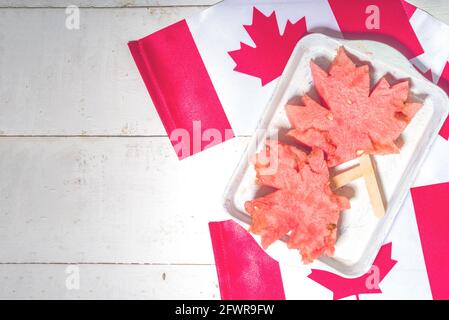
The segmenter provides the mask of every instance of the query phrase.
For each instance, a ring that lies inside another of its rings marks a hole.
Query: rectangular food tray
[[[250,224],[251,218],[244,210],[244,203],[261,195],[261,188],[255,184],[255,171],[249,159],[264,146],[266,139],[271,138],[284,141],[286,131],[291,127],[285,112],[285,105],[307,93],[316,99],[309,62],[313,60],[326,69],[336,54],[338,48],[342,46],[361,64],[369,64],[371,73],[371,87],[385,74],[390,81],[409,78],[411,86],[411,100],[423,102],[423,106],[400,137],[401,150],[399,154],[372,157],[375,163],[380,186],[385,200],[386,214],[382,219],[377,218],[373,212],[367,191],[362,179],[355,180],[345,188],[346,192],[351,192],[351,209],[344,211],[340,219],[335,253],[333,257],[322,256],[319,260],[331,267],[344,276],[353,277],[359,276],[369,270],[392,225],[426,155],[448,115],[449,100],[446,94],[437,86],[423,78],[403,56],[394,49],[383,44],[371,41],[349,41],[331,38],[321,34],[312,34],[302,39],[297,45],[279,81],[272,97],[247,148],[225,192],[225,209],[241,224]],[[276,260],[287,264],[300,265],[300,258],[297,250],[289,250],[284,243],[279,240],[266,250]],[[352,165],[356,162],[349,162],[334,169],[338,171]],[[254,237],[260,244],[260,237]]]

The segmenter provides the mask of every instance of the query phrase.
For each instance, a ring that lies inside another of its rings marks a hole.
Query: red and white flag
[[[449,92],[449,27],[426,13],[402,0],[285,0],[281,2],[266,0],[252,1],[226,0],[195,16],[185,19],[141,39],[129,43],[130,50],[176,153],[182,159],[237,136],[252,135],[296,43],[306,34],[316,32],[348,39],[368,39],[384,42],[400,50],[423,75]],[[341,278],[319,262],[306,266],[292,267],[280,265],[251,243],[252,237],[238,225],[232,222],[211,223],[210,228],[222,298],[251,298],[303,299],[318,298],[398,298],[449,299],[449,293],[449,200],[449,121],[447,121],[422,168],[414,189],[406,200],[385,245],[381,249],[373,266],[367,274],[355,279]],[[222,244],[224,238],[227,245]]]

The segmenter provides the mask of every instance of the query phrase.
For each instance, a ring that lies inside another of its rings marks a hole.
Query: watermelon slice
[[[330,66],[329,73],[320,68],[317,64],[311,62],[312,73],[316,89],[325,105],[325,108],[307,95],[302,98],[303,106],[287,105],[286,110],[290,122],[295,129],[288,132],[289,136],[308,146],[322,149],[327,155],[328,166],[332,167],[356,158],[364,153],[371,154],[383,154],[398,153],[399,149],[395,142],[422,105],[418,103],[408,101],[409,91],[409,81],[404,81],[391,86],[386,79],[382,78],[370,94],[370,74],[368,65],[356,66],[346,53],[344,49],[340,48],[335,59]]]
[[[323,254],[333,255],[338,220],[341,211],[350,208],[348,199],[334,194],[329,187],[329,173],[323,151],[315,148],[309,155],[294,147],[274,141],[268,141],[264,152],[255,156],[256,182],[260,185],[269,186],[277,190],[268,195],[245,203],[245,208],[252,218],[252,223],[250,231],[261,236],[262,240],[262,246],[266,248],[275,241],[281,238],[290,232],[288,243],[289,248],[299,249],[303,262],[308,263],[312,261]]]

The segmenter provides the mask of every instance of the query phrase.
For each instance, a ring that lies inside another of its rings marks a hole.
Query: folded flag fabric
[[[129,43],[131,52],[167,132],[180,160],[238,135],[249,135],[253,133],[259,118],[297,41],[307,34],[313,32],[322,32],[329,35],[353,39],[372,39],[384,42],[400,50],[423,74],[447,90],[449,50],[449,45],[442,45],[449,36],[449,28],[426,13],[401,0],[289,0],[276,3],[267,0],[251,1],[226,0],[200,14],[174,24],[144,38]],[[441,134],[447,138],[447,123]]]
[[[235,222],[231,220],[220,222],[210,222],[209,227],[212,241],[220,288],[221,298],[225,300],[285,300],[285,295],[278,262],[268,256],[245,229]]]
[[[435,185],[415,188],[411,190],[413,200],[417,223],[419,230],[422,248],[433,297],[434,299],[443,300],[449,300],[449,254],[449,243],[448,239],[449,235],[449,183],[445,183]]]
[[[352,39],[372,39],[391,45],[403,53],[421,74],[449,93],[449,27],[428,14],[403,0],[285,0],[277,2],[270,0],[225,0],[199,14],[176,23],[146,37],[129,43],[129,48],[178,157],[183,159],[234,137],[252,135],[296,42],[309,33],[320,32],[331,36]],[[447,253],[449,237],[445,228],[448,204],[443,200],[449,197],[449,191],[444,183],[449,181],[449,121],[447,121],[422,168],[414,188],[405,202],[377,262],[385,268],[379,270],[379,287],[364,287],[375,274],[375,270],[356,281],[340,278],[319,262],[308,267],[302,266],[292,269],[275,261],[261,250],[246,231],[233,222],[211,223],[210,229],[222,299],[345,298],[409,298],[440,299],[448,297]],[[434,233],[432,227],[436,220],[439,224]]]
[[[130,42],[129,47],[147,88],[152,98],[160,117],[178,155],[181,159],[187,156],[201,151],[206,148],[204,140],[209,140],[212,136],[203,137],[209,132],[228,139],[233,137],[233,132],[224,112],[221,104],[195,43],[186,21],[184,20],[137,41]],[[195,139],[196,135],[202,139]]]

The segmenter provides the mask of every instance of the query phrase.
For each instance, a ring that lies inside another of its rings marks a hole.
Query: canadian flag
[[[402,0],[285,0],[279,3],[269,0],[250,1],[226,0],[194,16],[178,22],[143,38],[129,43],[129,48],[178,157],[182,159],[237,136],[252,135],[296,43],[308,33],[318,32],[349,39],[373,39],[389,44],[402,52],[420,72],[449,93],[449,27],[422,11]],[[334,274],[322,264],[293,269],[280,265],[251,243],[252,238],[239,226],[230,221],[210,223],[210,229],[222,298],[254,299],[259,298],[359,298],[363,297],[398,298],[426,298],[449,299],[449,220],[449,167],[449,121],[446,121],[413,189],[403,206],[391,233],[369,273],[356,279],[345,279]],[[381,282],[370,286],[371,281],[376,275]],[[231,246],[224,246],[223,239]]]

